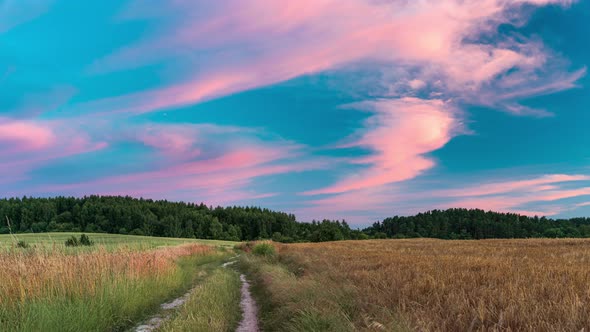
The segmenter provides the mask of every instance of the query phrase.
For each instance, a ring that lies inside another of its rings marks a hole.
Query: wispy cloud
[[[85,132],[77,130],[62,121],[41,121],[19,120],[4,118],[0,118],[0,182],[5,183],[15,182],[23,179],[29,171],[40,167],[58,159],[103,149],[108,145],[103,141],[93,141]]]
[[[306,192],[305,195],[331,194],[375,187],[411,179],[433,167],[435,163],[425,155],[444,146],[453,136],[462,130],[461,122],[457,119],[452,106],[440,100],[425,100],[414,98],[403,98],[366,102],[350,106],[374,112],[374,115],[367,120],[365,127],[347,146],[357,146],[366,148],[372,151],[373,155],[354,160],[353,163],[368,165],[366,169],[356,173],[348,175],[337,183],[327,188]]]
[[[47,179],[43,185],[31,186],[24,191],[17,189],[10,190],[12,195],[33,194],[46,194],[83,195],[90,192],[101,194],[124,194],[156,198],[161,197],[172,199],[186,200],[190,197],[213,204],[228,204],[247,199],[260,199],[275,196],[275,192],[259,192],[249,187],[256,178],[280,174],[305,171],[326,167],[326,163],[316,160],[309,160],[302,157],[304,146],[287,141],[264,141],[257,138],[258,133],[249,128],[210,125],[146,123],[118,128],[108,128],[99,126],[90,131],[89,139],[96,143],[87,142],[85,146],[116,147],[122,144],[137,144],[147,148],[147,162],[140,171],[137,166],[133,172],[116,170],[116,156],[110,156],[114,159],[109,163],[115,173],[110,175],[97,175],[85,180],[66,183]],[[16,136],[24,141],[23,145],[35,153],[30,158],[28,154],[15,163],[24,164],[31,168],[20,169],[19,174],[24,175],[35,166],[42,156],[53,159],[58,156],[51,154],[59,144],[68,149],[66,141],[55,131],[43,127],[30,127],[26,132],[31,133],[33,128],[39,131],[39,135],[48,135],[48,139],[42,140],[35,138]],[[50,141],[40,146],[29,146],[30,141]],[[0,169],[7,169],[17,166],[13,163],[0,164]],[[82,138],[70,138],[73,143]],[[88,152],[80,150],[69,154]],[[4,174],[11,177],[15,174]]]
[[[51,0],[2,0],[0,3],[0,34],[5,32],[16,26],[27,22],[45,13],[50,7],[53,1]]]
[[[164,59],[174,59],[186,65],[195,64],[196,72],[189,71],[175,84],[157,89],[106,99],[90,105],[100,111],[148,112],[187,105],[215,97],[287,80],[298,76],[341,67],[351,63],[366,60],[395,63],[399,66],[418,68],[406,83],[422,81],[434,90],[452,97],[487,103],[500,107],[519,96],[565,89],[584,73],[583,69],[571,75],[561,74],[565,68],[554,68],[554,75],[562,75],[562,80],[551,87],[538,71],[555,56],[545,51],[538,42],[499,36],[494,43],[478,41],[480,35],[493,33],[500,24],[515,22],[523,4],[543,5],[550,3],[567,5],[571,1],[522,1],[508,2],[496,0],[474,1],[375,2],[362,0],[354,0],[344,3],[332,0],[304,1],[286,5],[277,1],[248,0],[239,2],[221,1],[211,5],[201,1],[167,3],[170,15],[160,20],[148,15],[160,28],[159,32],[98,61],[92,66],[95,71],[121,70]],[[510,95],[505,94],[495,101],[491,94],[499,89],[501,82],[511,82]],[[381,83],[385,85],[399,84],[399,76]],[[127,17],[133,17],[139,6],[130,6]],[[503,109],[523,113],[513,105]],[[194,60],[190,54],[208,54]],[[485,92],[487,96],[485,101],[477,97]]]
[[[526,215],[550,216],[571,211],[583,206],[590,195],[590,175],[574,174],[521,175],[521,178],[499,177],[494,178],[486,174],[481,174],[466,180],[440,180],[435,183],[430,182],[427,188],[414,188],[415,185],[401,184],[392,184],[352,191],[311,200],[307,206],[298,210],[301,215],[309,218],[320,215],[328,215],[346,219],[361,224],[380,219],[382,216],[407,215],[434,209],[461,208],[475,208],[494,211],[518,213]],[[359,216],[357,219],[349,216]]]

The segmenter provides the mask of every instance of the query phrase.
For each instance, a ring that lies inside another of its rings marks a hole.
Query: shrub
[[[95,243],[85,234],[82,234],[79,239],[74,236],[72,236],[64,242],[67,247],[86,246],[91,246]]]
[[[65,241],[65,246],[69,247],[73,247],[80,246],[80,242],[79,241],[75,236],[71,236],[70,238]]]
[[[17,242],[16,245],[17,248],[28,248],[29,246],[29,244],[22,240],[21,240]]]
[[[236,244],[234,247],[234,249],[239,250],[241,250],[247,253],[250,253],[255,244],[255,242],[249,241],[248,242],[244,242]]]
[[[253,247],[252,252],[254,254],[258,256],[263,256],[267,257],[274,256],[276,253],[275,247],[270,243],[258,243]]]
[[[86,234],[82,234],[80,237],[80,244],[86,246],[92,246],[94,244]]]
[[[145,235],[143,230],[142,230],[138,228],[136,228],[129,232],[129,235],[134,235],[141,236]]]

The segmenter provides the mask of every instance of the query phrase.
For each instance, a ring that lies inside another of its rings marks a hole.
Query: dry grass
[[[111,252],[103,248],[92,251],[81,251],[77,255],[67,250],[36,248],[24,250],[23,249],[0,252],[0,326],[1,331],[25,331],[42,329],[46,331],[65,331],[117,329],[130,323],[158,304],[190,284],[194,272],[196,259],[214,257],[215,248],[197,244],[186,244],[179,246],[140,251],[122,248]]]
[[[348,303],[351,320],[357,330],[397,330],[404,326],[410,330],[429,331],[488,331],[492,330],[525,331],[578,331],[590,328],[590,240],[574,239],[555,239],[455,241],[419,239],[409,240],[346,241],[326,243],[281,245],[279,260],[298,276],[299,284],[319,279],[327,301],[335,289],[354,289],[353,304]]]
[[[172,269],[176,268],[175,260],[181,257],[212,252],[212,248],[204,245],[189,244],[175,247],[170,247],[146,251],[131,251],[121,250],[114,252],[109,252],[102,250],[74,255],[51,251],[40,250],[26,251],[15,251],[0,254],[0,281],[0,302],[8,304],[39,299],[85,296],[93,296],[104,282],[121,279],[136,279],[148,276],[157,278],[161,276],[167,276]]]

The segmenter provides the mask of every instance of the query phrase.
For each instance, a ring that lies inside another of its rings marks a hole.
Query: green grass
[[[159,310],[159,305],[184,293],[202,276],[221,264],[231,253],[217,251],[207,256],[196,256],[183,258],[178,261],[178,268],[164,277],[157,278],[123,279],[112,279],[102,285],[99,290],[94,296],[78,297],[56,297],[34,301],[19,303],[17,307],[5,305],[0,305],[0,331],[67,331],[123,331],[133,325]]]
[[[281,263],[276,258],[260,257],[250,254],[241,256],[240,268],[246,271],[253,279],[253,294],[260,308],[259,316],[262,329],[268,331],[324,331],[343,332],[356,330],[351,321],[351,316],[355,314],[356,309],[354,305],[352,288],[348,285],[340,285],[336,287],[326,287],[334,284],[330,281],[299,276],[292,272],[289,267]]]
[[[209,331],[224,332],[234,331],[238,324],[241,315],[240,308],[240,281],[237,273],[234,270],[221,268],[216,270],[213,274],[197,287],[175,317],[168,321],[161,327],[160,331],[168,332],[193,331]]]
[[[233,248],[237,242],[230,241],[198,239],[157,237],[126,235],[99,233],[84,233],[88,235],[95,244],[94,248],[100,246],[110,249],[116,248],[122,246],[126,246],[141,249],[146,249],[164,246],[171,246],[186,243],[196,243],[229,248]],[[65,241],[72,236],[78,237],[83,233],[58,232],[50,233],[31,233],[15,234],[16,239],[25,241],[28,245],[50,248],[54,246],[64,246]],[[9,234],[0,235],[0,248],[11,248],[14,244],[14,238]]]

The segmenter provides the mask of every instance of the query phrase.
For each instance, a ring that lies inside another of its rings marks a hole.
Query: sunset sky
[[[142,1],[0,0],[0,196],[117,195],[197,202],[213,205],[256,205],[297,214],[299,220],[342,218],[362,226],[388,216],[453,207],[461,207],[557,217],[590,216],[590,81],[586,66],[590,63],[590,1],[544,0],[294,0],[196,0]]]

